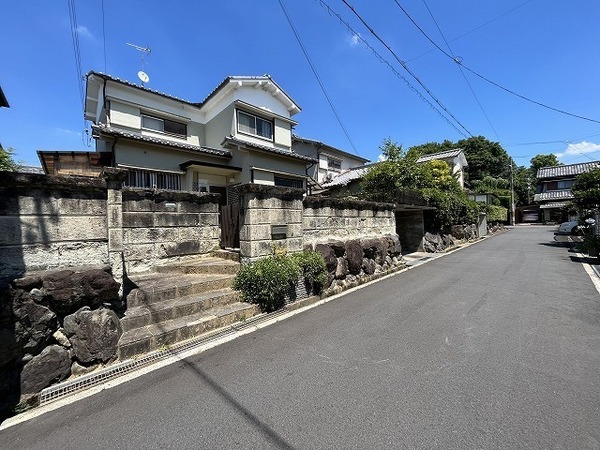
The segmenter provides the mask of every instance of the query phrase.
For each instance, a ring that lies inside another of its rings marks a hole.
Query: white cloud
[[[94,39],[94,37],[87,27],[80,25],[79,25],[76,30],[80,37],[81,36],[90,39]]]
[[[359,44],[362,40],[362,38],[360,34],[353,34],[349,39],[349,44],[352,48],[353,47]]]
[[[589,153],[600,152],[600,144],[593,143],[591,142],[583,141],[579,143],[569,143],[565,150],[562,152],[556,153],[557,158],[562,158],[563,156],[572,155],[578,156]]]
[[[55,130],[56,132],[64,135],[77,136],[81,136],[81,132],[79,132],[67,129],[57,127]]]

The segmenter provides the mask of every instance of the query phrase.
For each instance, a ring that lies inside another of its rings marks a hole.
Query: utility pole
[[[513,166],[513,162],[512,157],[509,158],[510,168],[510,174],[511,196],[511,219],[510,221],[512,226],[516,225],[515,224],[515,210],[514,189],[514,185]]]

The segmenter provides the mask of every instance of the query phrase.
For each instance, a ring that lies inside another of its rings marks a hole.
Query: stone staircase
[[[222,327],[258,314],[260,310],[256,305],[240,302],[239,294],[230,287],[240,265],[229,252],[209,257],[186,257],[154,267],[153,272],[128,276],[129,292],[127,296],[127,310],[121,321],[124,332],[119,342],[119,356],[121,360],[162,348],[199,335],[210,330]]]

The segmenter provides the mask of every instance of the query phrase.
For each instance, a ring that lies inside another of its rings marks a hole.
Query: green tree
[[[600,168],[598,168],[589,172],[578,175],[572,187],[572,191],[574,198],[573,202],[580,208],[583,210],[584,216],[591,210],[595,210],[600,208]]]
[[[562,165],[558,159],[555,154],[539,154],[535,156],[530,160],[531,165],[530,168],[533,177],[536,177],[538,169],[542,167],[552,167]]]
[[[5,149],[0,146],[0,171],[17,171],[21,166],[13,159],[14,149],[10,148]]]

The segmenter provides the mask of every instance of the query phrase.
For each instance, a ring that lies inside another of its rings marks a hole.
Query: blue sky
[[[228,75],[269,75],[302,107],[295,133],[301,136],[321,140],[337,147],[376,160],[382,140],[389,137],[406,148],[427,142],[460,139],[464,137],[364,45],[363,39],[432,103],[436,104],[341,0],[282,0],[352,142],[348,141],[300,48],[277,0],[184,1],[130,0],[74,0],[82,73],[95,69],[136,83],[141,54],[126,43],[152,48],[144,69],[150,76],[148,87],[191,101],[200,101]],[[528,166],[530,158],[541,153],[557,153],[564,164],[600,159],[600,123],[563,115],[517,98],[465,71],[464,77],[456,63],[436,49],[415,27],[399,7],[399,3],[434,41],[448,52],[444,37],[464,65],[493,81],[524,96],[559,109],[600,121],[599,46],[600,1],[594,0],[564,1],[554,0],[462,0],[458,3],[442,0],[347,0],[372,28],[469,133],[500,142],[518,164]],[[39,165],[36,150],[91,150],[81,133],[85,130],[67,1],[34,0],[27,2],[5,2],[3,9],[0,84],[12,107],[0,109],[0,143],[16,150],[16,159],[31,165]],[[356,34],[325,8],[326,4],[341,16]],[[444,34],[442,38],[427,6]]]

